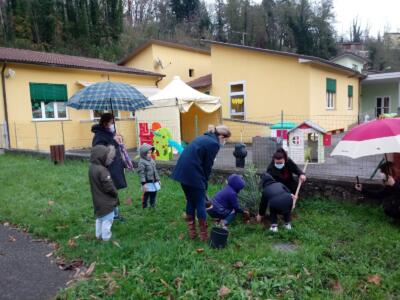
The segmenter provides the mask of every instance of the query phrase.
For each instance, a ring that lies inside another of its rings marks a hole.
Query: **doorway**
[[[309,132],[307,141],[308,149],[309,154],[308,155],[311,163],[312,162],[318,162],[318,142],[319,134],[317,133],[310,133]]]
[[[376,100],[376,117],[378,117],[382,115],[382,114],[386,114],[390,113],[390,97],[386,96],[384,97],[377,97]]]

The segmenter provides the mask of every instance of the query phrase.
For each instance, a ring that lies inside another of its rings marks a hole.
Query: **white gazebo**
[[[136,111],[136,121],[138,130],[139,144],[144,139],[140,138],[148,135],[152,127],[153,123],[158,123],[162,127],[168,128],[171,132],[173,139],[178,142],[184,141],[189,142],[198,135],[206,131],[209,124],[217,124],[221,122],[221,105],[220,98],[202,93],[194,89],[181,80],[179,76],[175,76],[171,82],[163,89],[148,99],[154,104],[142,110]]]

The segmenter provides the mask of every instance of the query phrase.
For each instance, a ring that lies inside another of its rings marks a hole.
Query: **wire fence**
[[[214,168],[235,168],[236,160],[233,154],[235,147],[238,143],[246,144],[247,155],[245,159],[246,165],[253,164],[261,171],[265,170],[271,162],[273,154],[278,147],[283,147],[294,161],[302,168],[306,160],[310,161],[307,171],[308,176],[325,178],[340,177],[350,177],[370,178],[376,168],[382,159],[382,156],[372,156],[353,160],[345,157],[332,157],[331,153],[346,132],[355,126],[365,121],[365,117],[353,114],[343,115],[292,115],[283,113],[279,115],[263,116],[244,120],[223,119],[223,123],[231,128],[232,136],[228,144],[221,148],[215,161]],[[10,142],[10,148],[45,152],[49,152],[50,145],[64,144],[68,153],[77,153],[89,156],[93,135],[90,128],[98,121],[54,121],[52,122],[28,122],[22,123],[14,122],[9,124]],[[173,122],[169,120],[154,120],[150,122],[140,122],[133,119],[117,120],[116,125],[118,133],[121,134],[132,158],[137,156],[136,148],[142,142],[153,143],[154,131],[160,128],[167,128],[171,134],[170,139],[176,142],[189,142],[197,136],[205,132],[209,124],[219,123],[219,119],[188,119],[178,122]],[[0,147],[7,147],[7,131],[4,123],[0,128]],[[172,161],[176,161],[180,156],[174,148]]]

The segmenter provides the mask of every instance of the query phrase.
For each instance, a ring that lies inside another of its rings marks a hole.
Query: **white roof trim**
[[[389,73],[384,73],[378,74],[368,75],[366,79],[363,80],[363,82],[368,82],[377,80],[394,79],[400,79],[400,72],[393,72]]]

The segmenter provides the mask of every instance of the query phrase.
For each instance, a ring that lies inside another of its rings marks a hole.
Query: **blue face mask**
[[[276,164],[274,164],[277,169],[282,169],[283,168],[285,164],[284,163],[280,164],[274,163]]]

